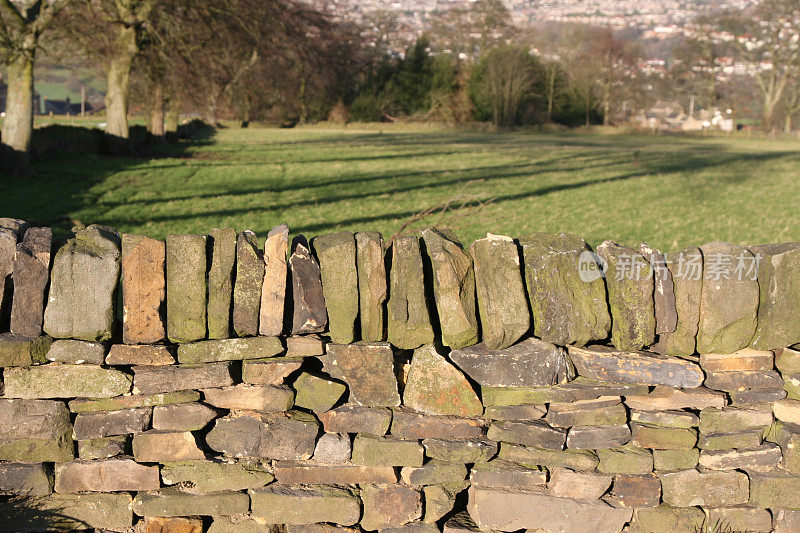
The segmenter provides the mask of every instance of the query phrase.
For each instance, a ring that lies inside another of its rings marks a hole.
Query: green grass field
[[[312,235],[343,230],[378,230],[390,236],[417,213],[461,194],[489,203],[454,222],[465,244],[490,232],[515,236],[537,231],[578,233],[595,246],[607,238],[632,246],[644,241],[667,250],[714,240],[748,243],[800,240],[800,142],[715,138],[687,138],[576,133],[481,132],[388,128],[373,128],[222,129],[210,140],[180,143],[148,158],[112,158],[94,155],[66,155],[36,164],[39,176],[31,180],[4,180],[0,213],[45,222],[63,216],[157,237],[180,232],[204,232],[218,225],[254,230],[263,239],[271,226],[287,221],[293,233]],[[422,222],[436,223],[438,214]]]

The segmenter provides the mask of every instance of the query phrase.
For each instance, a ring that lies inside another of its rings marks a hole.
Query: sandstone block
[[[750,474],[750,504],[756,507],[776,509],[800,509],[800,478],[774,472],[766,475],[756,474]]]
[[[144,520],[140,522],[146,533],[203,533],[203,520],[199,518],[163,517],[144,517]]]
[[[117,344],[111,346],[108,354],[105,359],[105,364],[114,366],[115,365],[125,366],[130,365],[157,366],[163,366],[175,364],[175,359],[168,346],[158,345],[123,345]]]
[[[234,414],[216,420],[213,428],[206,436],[206,443],[211,449],[229,456],[240,457],[266,458],[280,460],[308,460],[314,452],[319,426],[313,415],[293,411],[288,413],[264,414],[257,415],[243,414],[239,416]]]
[[[769,350],[789,346],[800,341],[800,322],[795,311],[795,301],[800,295],[800,278],[796,274],[800,267],[800,243],[785,243],[749,247],[748,249],[757,259],[756,263],[759,298],[756,329],[750,344],[756,349]]]
[[[700,354],[700,365],[703,370],[707,372],[729,372],[752,371],[762,371],[773,370],[774,366],[774,357],[773,352],[765,350],[757,350],[750,348],[746,348],[731,354]]]
[[[701,434],[722,433],[732,433],[752,429],[765,429],[773,423],[772,412],[768,409],[746,409],[729,407],[724,409],[707,408],[700,411],[699,421],[699,429]]]
[[[630,508],[655,507],[658,506],[661,500],[661,483],[658,477],[653,474],[641,474],[637,475],[621,474],[617,474],[614,478],[610,499],[612,504],[617,507]]]
[[[694,469],[698,464],[700,451],[695,448],[688,450],[653,450],[653,459],[655,471],[672,471]]]
[[[170,341],[176,343],[191,342],[205,338],[207,330],[207,316],[206,237],[202,235],[166,235],[166,246],[167,334]]]
[[[339,401],[346,391],[348,387],[341,383],[327,378],[323,376],[304,372],[297,377],[292,386],[296,392],[295,405],[316,412],[324,412],[329,410]]]
[[[446,483],[462,482],[466,479],[468,472],[467,468],[464,464],[440,461],[436,460],[430,460],[422,466],[416,467],[412,467],[408,466],[401,469],[401,478],[403,482],[409,485],[419,486]]]
[[[634,446],[625,446],[616,448],[598,449],[597,454],[599,461],[597,468],[599,472],[610,474],[624,474],[628,475],[645,474],[649,473],[653,471],[653,455],[650,450],[636,447]]]
[[[275,479],[273,475],[257,465],[241,463],[232,463],[213,461],[197,460],[165,463],[161,469],[162,482],[167,485],[173,485],[180,484],[196,493],[209,493],[219,491],[234,491],[260,488],[270,483]]]
[[[527,468],[517,464],[495,459],[489,462],[476,465],[471,469],[470,476],[471,485],[476,487],[528,491],[535,491],[544,489],[547,481],[547,471],[539,467],[533,468]]]
[[[11,306],[10,323],[10,332],[25,337],[37,337],[42,335],[44,314],[46,289],[50,278],[50,269],[52,238],[52,230],[48,228],[29,228],[25,233],[21,243],[16,244],[16,250],[13,256],[13,301]],[[4,273],[4,292],[6,275]]]
[[[328,355],[324,360],[324,368],[331,376],[342,379],[349,388],[351,400],[360,405],[373,407],[396,406],[400,405],[400,397],[397,388],[397,381],[394,368],[394,357],[391,347],[388,343],[357,343],[359,344],[343,345],[332,344],[328,346]]]
[[[298,236],[293,240],[292,251],[289,261],[292,282],[293,302],[294,306],[293,311],[292,334],[316,333],[324,331],[328,324],[328,319],[324,294],[321,280],[320,267],[309,251],[308,244],[303,236]]]
[[[550,478],[547,485],[547,489],[552,495],[581,500],[597,500],[611,487],[612,477],[608,475],[592,472],[577,472],[564,468],[555,468],[550,471]]]
[[[423,519],[424,525],[435,528],[429,533],[437,533],[440,531],[436,523],[454,510],[458,494],[464,490],[468,485],[465,481],[461,483],[452,483],[437,485],[430,485],[422,488],[424,505]],[[410,523],[408,527],[415,526]]]
[[[318,417],[327,432],[336,433],[365,433],[380,436],[384,435],[388,432],[392,418],[392,411],[388,409],[364,407],[359,405],[347,404],[324,413],[320,413]]]
[[[73,434],[75,440],[85,440],[143,432],[148,428],[151,418],[151,408],[139,408],[116,411],[85,413],[78,414],[75,419]]]
[[[261,291],[264,277],[265,265],[262,253],[258,247],[256,234],[248,230],[238,233],[236,245],[236,273],[233,292],[233,307],[232,318],[234,330],[239,337],[252,336],[258,335],[261,297]]]
[[[272,524],[309,524],[321,522],[328,522],[343,525],[352,525],[357,523],[361,515],[360,500],[349,491],[332,487],[296,488],[273,485],[259,490],[249,491],[251,502],[252,515]]]
[[[428,438],[423,441],[426,456],[432,459],[465,464],[482,463],[488,461],[497,454],[498,447],[498,443],[487,439],[471,440],[455,440]]]
[[[105,459],[125,454],[129,452],[130,448],[128,436],[113,436],[103,438],[84,440],[78,442],[78,457],[83,460],[88,460]]]
[[[403,409],[395,409],[392,417],[391,434],[400,438],[414,439],[441,438],[447,439],[478,438],[484,433],[479,421],[473,419],[445,416],[429,415]]]
[[[331,339],[338,344],[345,344],[355,341],[355,328],[359,310],[359,297],[358,276],[356,262],[356,243],[354,235],[348,231],[339,233],[323,235],[314,238],[311,243],[319,261],[323,291],[328,312],[329,327]]]
[[[0,463],[0,495],[13,495],[44,496],[49,495],[52,491],[52,483],[51,474],[44,464],[38,463],[33,464],[17,463]],[[2,507],[0,507],[0,512],[2,512]]]
[[[217,415],[217,411],[211,407],[198,403],[185,403],[181,404],[176,404],[153,407],[152,422],[153,429],[168,431],[196,431],[204,429]]]
[[[208,339],[224,339],[231,336],[231,313],[233,289],[233,276],[236,260],[236,244],[237,234],[235,229],[230,227],[212,229],[207,237],[210,260],[207,277],[208,289],[207,316]]]
[[[684,390],[668,387],[656,387],[650,394],[634,394],[625,396],[625,402],[628,408],[645,411],[692,409],[699,410],[707,407],[722,408],[728,403],[724,394],[701,387],[696,389]]]
[[[544,417],[547,411],[547,407],[543,405],[525,405],[499,406],[487,406],[484,410],[484,418],[492,420],[534,420]]]
[[[633,533],[660,533],[665,531],[685,533],[692,533],[702,530],[705,519],[705,513],[699,507],[672,507],[666,504],[662,504],[656,507],[635,509],[633,517],[628,529]]]
[[[325,354],[325,347],[327,343],[323,342],[317,335],[302,335],[300,336],[293,336],[285,337],[286,347],[286,356],[289,358],[296,358],[314,356],[320,356]]]
[[[303,357],[277,357],[271,359],[243,360],[242,367],[242,380],[244,383],[257,385],[282,385],[288,376],[300,369],[303,363]]]
[[[156,490],[160,487],[159,466],[147,466],[139,464],[130,459],[109,459],[96,461],[75,461],[57,465],[55,471],[55,491],[59,493],[94,492],[111,492]]]
[[[266,336],[280,336],[284,329],[284,315],[288,268],[287,261],[289,228],[285,223],[271,229],[265,241],[263,257],[265,268],[261,292],[259,323],[259,334]]]
[[[539,420],[527,422],[502,421],[493,422],[487,431],[487,437],[492,440],[525,445],[552,450],[563,450],[566,439],[566,431],[553,428],[544,422]]]
[[[773,526],[774,528],[773,533],[790,533],[800,529],[800,511],[794,510],[779,510],[775,509],[773,517]]]
[[[474,241],[469,250],[474,265],[477,293],[477,301],[483,335],[483,342],[488,349],[504,349],[510,347],[530,329],[530,313],[525,292],[520,263],[520,253],[516,244],[510,237],[488,234],[486,238]]]
[[[274,470],[278,483],[287,485],[310,484],[334,484],[397,483],[397,475],[394,468],[385,466],[368,466],[348,464],[319,464],[283,461],[275,464]]]
[[[23,221],[18,219],[5,218],[0,220],[0,317],[4,328],[8,327],[12,303],[13,293],[13,270],[15,258],[17,242],[21,238],[29,225]]]
[[[596,340],[605,339],[611,326],[611,321],[606,300],[606,290],[599,266],[589,247],[583,239],[569,234],[555,234],[535,233],[520,239],[525,263],[525,281],[533,315],[534,334],[541,339],[559,345],[583,345]],[[585,281],[581,277],[581,266],[586,266]],[[581,257],[589,260],[581,262]]]
[[[250,507],[250,499],[246,493],[225,491],[200,494],[179,491],[173,488],[166,488],[156,492],[144,492],[137,494],[132,505],[133,512],[139,516],[179,517],[184,516],[219,516],[238,515],[247,513]]]
[[[51,362],[70,364],[85,364],[102,365],[104,361],[106,349],[104,345],[100,343],[68,339],[61,339],[52,343],[47,351],[46,359]]]
[[[384,259],[384,243],[383,238],[379,232],[359,232],[355,234],[356,248],[356,261],[358,276],[358,286],[360,317],[361,339],[367,342],[377,342],[385,340],[386,336],[384,330],[384,307],[387,297],[387,277]]]
[[[762,441],[763,430],[750,430],[729,434],[707,434],[701,435],[697,443],[697,447],[706,450],[720,450],[736,448],[751,449],[760,446]]]
[[[139,394],[127,395],[103,399],[76,399],[69,402],[70,411],[74,413],[102,411],[113,411],[143,407],[151,407],[161,405],[167,405],[199,401],[200,397],[200,392],[189,390],[184,391],[154,394]]]
[[[351,453],[352,449],[349,434],[324,433],[317,441],[313,457],[313,461],[324,464],[339,464],[348,462],[351,457]]]
[[[664,503],[677,507],[687,507],[699,505],[705,507],[719,507],[742,504],[747,502],[750,496],[748,476],[741,472],[700,472],[696,470],[687,470],[678,472],[668,473],[659,475],[662,485],[662,496]]]
[[[204,398],[204,402],[216,408],[234,410],[249,410],[263,412],[281,412],[290,410],[294,401],[294,392],[287,387],[279,386],[260,386],[242,384],[233,386],[215,389],[201,389]]]
[[[784,399],[776,402],[772,405],[772,411],[776,419],[785,422],[793,424],[800,425],[800,401],[788,399]]]
[[[702,282],[703,257],[699,248],[691,247],[679,252],[665,254],[665,260],[668,272],[672,279],[675,309],[677,310],[677,320],[675,329],[671,331],[658,331],[658,341],[652,348],[655,352],[673,356],[690,355],[694,354],[696,346],[696,339],[700,315],[700,302],[702,290]],[[656,300],[658,300],[658,291],[656,291]],[[656,275],[656,286],[658,283]]]
[[[401,349],[414,349],[434,341],[434,333],[431,323],[430,312],[425,292],[423,266],[419,242],[416,236],[411,235],[401,237],[393,241],[391,265],[389,282],[390,288],[387,306],[387,338],[391,344]]]
[[[130,392],[132,379],[130,375],[117,370],[106,369],[95,365],[81,365],[49,364],[35,367],[5,369],[4,376],[6,397],[30,399],[35,398],[72,398],[76,397],[95,398],[112,397]]]
[[[366,485],[361,487],[361,498],[364,508],[364,514],[361,520],[361,527],[368,530],[377,530],[401,526],[420,518],[422,514],[422,502],[420,492],[410,487],[402,485]]]
[[[678,319],[673,276],[667,266],[665,254],[659,250],[651,248],[648,244],[641,243],[638,250],[650,266],[654,285],[654,310],[656,323],[655,334],[659,335],[676,331]]]
[[[132,446],[134,456],[137,462],[146,462],[159,463],[176,461],[201,460],[205,459],[205,455],[198,446],[194,436],[189,432],[168,432],[156,430],[152,430],[134,435]]]
[[[579,374],[589,378],[618,383],[633,383],[654,386],[660,385],[686,389],[699,387],[703,384],[704,374],[698,365],[688,360],[675,357],[663,356],[650,352],[633,352],[617,351],[610,347],[602,346],[594,346],[587,348],[569,347],[568,353]]]
[[[567,437],[566,444],[568,448],[577,449],[592,449],[611,448],[621,446],[627,443],[631,440],[631,432],[627,424],[603,426],[574,426],[570,428]]]
[[[776,371],[752,371],[730,372],[707,372],[705,384],[708,388],[724,391],[745,391],[750,389],[781,390],[784,384],[780,376]]]
[[[765,509],[753,509],[734,507],[728,508],[716,508],[708,510],[707,523],[712,524],[724,524],[733,531],[744,531],[756,533],[765,533],[773,531],[772,524],[772,515]]]
[[[525,466],[563,467],[583,471],[595,469],[598,465],[598,456],[591,452],[582,450],[571,450],[557,451],[505,443],[501,443],[497,459],[513,462]]]
[[[733,450],[702,450],[699,457],[699,465],[708,470],[739,470],[761,472],[767,473],[776,469],[781,460],[782,456],[780,448],[776,445],[764,443],[761,447],[749,450],[745,449]]]
[[[163,312],[166,293],[165,259],[166,255],[165,242],[138,235],[122,234],[121,285],[123,313],[122,322],[122,332],[123,342],[127,344],[151,344],[163,340],[166,336]]]
[[[688,450],[694,447],[697,442],[697,433],[695,429],[670,428],[632,424],[632,434],[631,443],[635,446],[643,448],[656,449]]]
[[[134,377],[133,390],[134,394],[141,394],[146,395],[160,393],[168,393],[193,389],[232,386],[231,367],[230,363],[222,362],[208,364],[192,365],[162,366],[158,367],[150,366],[133,366]]]
[[[677,428],[688,428],[697,427],[700,422],[700,418],[693,413],[685,411],[674,411],[670,410],[664,411],[647,411],[631,410],[630,417],[631,422],[637,422],[643,425],[654,426]]]
[[[800,474],[800,428],[792,424],[788,424],[781,422],[777,422],[766,435],[766,439],[779,445],[782,453],[782,467],[788,472],[795,475]]]
[[[405,440],[389,437],[382,437],[360,434],[354,439],[351,459],[354,464],[373,466],[421,466],[423,462],[424,450],[421,444],[415,440]]]
[[[283,353],[284,349],[281,340],[276,337],[265,337],[212,340],[183,344],[178,347],[178,362],[186,364],[265,358],[274,356]]]
[[[635,396],[647,394],[650,389],[645,385],[604,383],[579,376],[575,379],[565,384],[547,387],[531,388],[509,388],[481,387],[481,394],[484,404],[488,407],[528,405],[541,405],[554,402],[562,403],[595,399],[605,396]]]
[[[468,417],[482,415],[483,407],[477,395],[463,374],[445,359],[432,344],[414,350],[403,397],[404,404],[412,409],[429,414],[450,415]]]
[[[32,524],[40,524],[36,529],[69,531],[90,528],[113,531],[124,531],[132,527],[133,515],[130,506],[132,498],[127,494],[54,494],[48,497],[34,499],[33,509],[20,509],[17,505],[8,510],[0,502],[0,515],[7,517],[3,525],[9,531],[29,530]],[[41,523],[43,515],[48,518],[45,524]]]
[[[549,404],[545,419],[550,426],[560,427],[583,426],[611,426],[625,424],[628,418],[626,409],[620,402],[620,397],[603,397],[593,400],[581,400],[569,403],[563,402],[553,402]]]
[[[7,332],[0,334],[0,367],[27,367],[36,364],[41,364],[47,361],[46,356],[53,340],[48,336],[32,337],[22,337],[16,334]]]

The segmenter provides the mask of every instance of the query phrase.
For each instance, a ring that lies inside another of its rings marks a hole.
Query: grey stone
[[[0,494],[9,495],[46,496],[52,492],[52,486],[53,482],[51,473],[44,464],[38,463],[33,464],[19,463],[0,463]]]
[[[356,260],[358,275],[358,284],[361,336],[362,340],[369,342],[376,342],[386,340],[386,335],[384,329],[384,309],[387,296],[387,277],[384,259],[384,245],[383,238],[379,232],[359,232],[355,234],[356,246]]]
[[[448,355],[454,363],[471,378],[482,386],[501,387],[544,387],[566,382],[571,378],[573,373],[563,349],[540,339],[531,338],[504,349],[490,349],[483,343],[453,351]]]
[[[323,291],[328,314],[328,325],[331,338],[334,343],[341,344],[349,343],[355,341],[355,331],[359,308],[359,296],[358,277],[356,263],[356,243],[354,235],[348,231],[339,233],[323,235],[316,237],[312,240],[312,245],[319,262]]]
[[[606,346],[592,346],[587,348],[569,347],[568,352],[571,360],[580,375],[598,380],[622,383],[633,383],[651,386],[661,385],[682,388],[697,388],[703,384],[704,376],[702,371],[696,363],[685,359],[657,354],[650,352],[618,351]]]
[[[130,508],[132,497],[128,494],[54,494],[47,497],[34,499],[30,508],[22,509],[15,505],[8,509],[4,508],[4,504],[0,502],[0,515],[8,517],[2,526],[8,531],[50,531],[54,530],[69,531],[91,528],[112,531],[124,531],[130,529],[133,523],[133,514]]]
[[[122,308],[122,341],[127,344],[149,344],[158,342],[164,339],[166,335],[163,315],[166,291],[165,260],[165,242],[138,235],[124,234],[122,238],[121,278]]]
[[[387,317],[388,339],[391,344],[401,349],[414,349],[434,341],[434,336],[428,304],[425,291],[423,265],[419,242],[416,236],[410,235],[395,239],[391,244],[392,254],[389,285],[389,299],[387,305]]]
[[[151,408],[139,408],[116,411],[84,413],[76,415],[73,431],[74,439],[81,440],[96,439],[111,436],[124,435],[143,432],[148,428],[151,418]]]
[[[31,463],[40,462],[65,462],[73,459],[72,426],[67,408],[62,402],[39,400],[18,400],[0,399],[0,420],[7,421],[0,426],[0,460]]]
[[[584,345],[593,341],[605,339],[612,324],[606,301],[606,288],[595,256],[591,255],[591,249],[583,239],[569,234],[533,233],[520,239],[525,265],[526,286],[533,314],[534,334],[541,339],[559,345]],[[585,267],[586,281],[581,280],[581,269]]]
[[[256,489],[271,483],[274,479],[273,475],[260,466],[246,463],[231,463],[208,460],[204,461],[193,461],[171,462],[163,465],[161,469],[162,482],[166,485],[174,485],[179,484],[187,490],[197,493],[207,493],[219,491],[234,491],[248,489]]]
[[[263,257],[265,268],[261,293],[259,328],[259,334],[267,336],[278,336],[284,331],[284,324],[285,300],[286,295],[288,267],[287,263],[288,239],[289,228],[285,223],[271,229],[265,241]]]
[[[800,321],[795,310],[795,303],[800,297],[800,278],[796,274],[800,268],[800,242],[770,245],[754,246],[747,248],[757,259],[758,272],[757,277],[760,294],[757,315],[757,323],[755,332],[751,342],[751,347],[762,350],[769,350],[781,348],[800,342]]]
[[[68,339],[62,339],[54,342],[50,345],[46,355],[46,359],[51,362],[71,364],[82,364],[103,365],[104,359],[106,349],[103,345],[99,343]]]
[[[625,400],[626,405],[631,409],[647,411],[690,409],[699,410],[708,407],[723,408],[727,403],[725,395],[719,392],[712,391],[704,387],[685,390],[663,386],[658,386],[650,393],[626,395]]]
[[[344,434],[325,433],[318,439],[313,456],[314,461],[325,464],[339,464],[349,462],[351,454],[351,444],[349,436]]]
[[[110,339],[113,332],[115,295],[120,271],[120,238],[115,230],[102,226],[92,225],[84,229],[77,230],[74,237],[58,250],[53,262],[48,301],[44,316],[44,330],[55,338],[74,338],[82,340],[97,341]]]
[[[96,365],[81,365],[50,364],[34,367],[6,369],[4,373],[5,387],[5,395],[10,398],[73,398],[77,397],[90,398],[106,398],[120,395],[130,392],[132,379],[130,375],[117,370],[106,369]]]
[[[599,461],[597,468],[600,472],[611,474],[624,474],[628,475],[645,474],[652,472],[654,463],[653,454],[649,450],[634,446],[622,446],[620,447],[598,449],[597,454]]]
[[[176,343],[190,342],[206,338],[207,323],[206,236],[194,235],[166,235],[167,313],[167,334],[170,341]]]
[[[129,436],[115,436],[96,439],[83,440],[78,442],[78,457],[83,460],[89,460],[104,459],[126,454],[130,450]]]
[[[324,331],[328,324],[326,305],[321,279],[320,267],[309,251],[308,245],[304,237],[298,236],[292,241],[292,251],[289,261],[292,282],[293,308],[292,334],[316,333]]]
[[[483,336],[483,342],[489,349],[505,349],[512,345],[530,329],[530,313],[527,301],[520,263],[520,253],[516,243],[510,237],[488,234],[486,238],[474,241],[470,248],[470,254],[473,260],[476,282],[478,307]]]
[[[75,461],[57,465],[55,469],[55,491],[59,493],[140,491],[157,490],[160,486],[159,466],[147,466],[139,464],[130,459],[108,459],[93,461]]]
[[[231,415],[217,419],[213,428],[206,437],[206,442],[211,449],[229,456],[264,458],[283,460],[308,460],[314,452],[319,425],[313,415],[297,412],[291,412],[287,414],[243,414],[239,416]]]
[[[284,350],[281,340],[276,337],[267,337],[262,336],[251,338],[240,338],[217,340],[211,340],[185,344],[180,345],[177,350],[178,362],[186,364],[252,359],[271,357],[281,354]]]
[[[552,428],[543,421],[537,420],[529,422],[499,421],[492,423],[487,432],[487,437],[492,440],[519,444],[552,450],[563,450],[567,435],[565,431]]]
[[[657,342],[652,349],[658,353],[677,356],[695,354],[696,340],[700,316],[700,304],[702,289],[703,256],[699,248],[691,247],[679,252],[666,254],[667,268],[672,277],[674,289],[675,306],[677,310],[677,324],[674,331],[659,333]]]
[[[470,481],[472,486],[483,488],[491,488],[512,490],[535,491],[545,489],[548,471],[540,467],[529,468],[510,462],[497,459],[491,461],[474,465],[470,474]]]
[[[505,443],[501,443],[497,458],[502,460],[516,463],[525,466],[564,467],[582,471],[595,469],[599,462],[597,455],[588,451],[580,450],[548,450],[540,448],[523,446]]]
[[[598,449],[611,448],[621,446],[629,442],[631,438],[631,431],[626,424],[609,426],[575,426],[570,428],[567,437],[566,444],[568,448],[575,449]]]
[[[13,269],[17,243],[28,227],[27,222],[17,219],[4,218],[0,220],[0,320],[4,328],[8,327],[11,310],[13,294]]]
[[[661,500],[661,483],[659,478],[653,474],[619,474],[614,476],[614,484],[609,498],[609,502],[616,507],[631,508],[654,507],[658,506]]]
[[[272,485],[260,490],[249,491],[253,516],[258,517],[271,524],[311,524],[321,522],[328,522],[343,525],[352,525],[357,523],[361,515],[360,500],[348,490],[324,486],[301,488]]]
[[[334,344],[328,345],[328,356],[323,359],[325,370],[332,376],[343,380],[348,386],[350,393],[350,399],[357,404],[372,407],[386,407],[397,406],[401,403],[394,371],[394,356],[391,347],[388,343],[358,343],[347,345],[340,345]]]
[[[210,258],[207,276],[208,280],[207,325],[209,339],[224,339],[231,336],[231,314],[233,291],[233,276],[236,260],[236,245],[237,233],[233,227],[213,228],[208,235],[208,251]]]
[[[211,407],[198,403],[184,403],[171,405],[157,406],[153,408],[152,419],[152,427],[157,430],[174,431],[195,431],[204,429],[217,415],[217,411]]]
[[[327,412],[318,414],[319,419],[327,432],[336,433],[364,433],[381,436],[388,432],[392,418],[392,413],[389,409],[365,407],[351,404],[347,404]]]
[[[748,476],[744,473],[735,471],[727,472],[702,472],[693,469],[677,472],[660,474],[663,502],[676,507],[686,507],[698,505],[705,507],[718,507],[742,504],[746,503],[750,497]]]
[[[450,438],[465,439],[478,438],[484,433],[480,422],[474,419],[448,416],[430,415],[401,408],[394,410],[392,417],[391,434],[403,438],[415,439],[438,438]]]
[[[465,417],[478,416],[483,412],[482,404],[466,377],[440,354],[434,345],[427,345],[414,350],[403,396],[403,401],[405,405],[418,411],[430,414],[461,416]]]
[[[639,247],[639,251],[649,264],[652,272],[654,287],[654,308],[656,323],[655,335],[675,332],[677,328],[678,316],[672,272],[668,269],[665,254],[642,243]]]
[[[248,230],[238,233],[236,247],[236,273],[233,292],[233,329],[239,337],[252,336],[258,335],[262,284],[264,278],[265,266],[262,253],[258,247],[256,234]]]
[[[139,366],[133,367],[134,377],[133,394],[148,394],[176,392],[191,389],[232,386],[231,365],[227,362],[220,362],[198,365],[155,366]]]
[[[45,300],[45,293],[50,277],[50,266],[52,239],[52,230],[48,228],[31,228],[26,231],[22,240],[16,247],[13,264],[13,286],[14,290],[11,311],[10,329],[13,333],[26,337],[36,337],[42,334]]]

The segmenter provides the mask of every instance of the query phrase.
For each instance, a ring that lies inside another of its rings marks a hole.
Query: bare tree
[[[534,90],[537,79],[537,62],[526,49],[512,46],[501,46],[492,49],[484,56],[479,67],[478,78],[481,93],[487,98],[492,110],[493,122],[497,125],[513,125],[516,121],[520,107],[525,98],[529,97]]]

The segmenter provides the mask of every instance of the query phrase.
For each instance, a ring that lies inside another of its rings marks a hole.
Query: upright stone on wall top
[[[266,336],[277,336],[283,332],[283,325],[285,308],[286,286],[288,270],[287,263],[288,240],[289,228],[285,223],[271,229],[265,242],[263,256],[265,268],[261,294],[259,333]]]
[[[26,232],[21,243],[16,245],[16,253],[13,266],[14,291],[11,312],[10,329],[13,333],[25,337],[36,337],[42,334],[43,319],[47,286],[50,279],[50,266],[52,239],[52,230],[48,228],[30,228]]]
[[[123,311],[122,322],[123,342],[127,344],[149,344],[159,342],[166,336],[163,312],[166,293],[165,258],[165,244],[161,241],[138,235],[124,234],[122,240],[121,282]]]
[[[12,276],[17,244],[29,225],[22,220],[10,218],[0,218],[0,326],[7,328],[10,315],[12,302],[13,284],[13,280]]]
[[[233,227],[213,228],[208,235],[208,252],[211,256],[208,271],[208,294],[207,315],[208,339],[225,339],[231,337],[231,315],[233,291],[233,273],[236,261],[236,242],[237,234]]]
[[[114,326],[114,306],[120,269],[120,238],[116,231],[104,226],[93,225],[76,230],[74,238],[69,239],[58,251],[53,262],[48,302],[44,316],[44,330],[55,338],[72,338],[91,341],[107,340],[111,338]]]
[[[414,349],[434,341],[434,335],[425,291],[423,266],[419,242],[416,236],[410,235],[395,239],[391,246],[392,251],[389,298],[387,308],[388,339],[391,344],[401,349]]]
[[[701,353],[733,353],[749,345],[756,329],[759,300],[759,284],[757,280],[757,266],[755,256],[749,251],[739,246],[720,242],[716,242],[700,246],[704,260],[702,290],[700,305],[700,319],[697,340],[697,350]]]
[[[366,342],[377,342],[385,339],[384,324],[384,306],[387,296],[387,279],[384,261],[384,243],[383,238],[379,232],[360,232],[355,234],[356,244],[356,254],[361,332],[361,339]]]
[[[800,313],[798,313],[798,302],[800,302],[800,243],[786,243],[777,245],[766,245],[749,247],[749,251],[754,254],[758,267],[758,281],[760,293],[756,329],[751,345],[754,349],[767,350],[778,349],[800,342]]]
[[[170,341],[177,343],[189,342],[204,339],[206,335],[206,237],[202,235],[186,234],[182,235],[167,235],[166,240],[167,304],[167,334]]]
[[[462,348],[480,342],[477,318],[475,278],[472,260],[457,241],[454,235],[435,229],[427,229],[422,232],[427,254],[431,262],[433,274],[433,290],[444,344],[454,349]]]
[[[665,259],[673,280],[676,307],[678,320],[675,330],[671,332],[659,334],[657,343],[651,348],[658,353],[677,356],[694,354],[700,316],[700,303],[703,280],[703,257],[699,248],[691,247],[679,252],[665,254]]]
[[[608,292],[608,301],[613,319],[611,340],[617,349],[625,351],[639,350],[652,344],[655,339],[654,285],[651,267],[645,258],[635,250],[607,241],[598,247],[597,253],[607,263],[606,284]]]
[[[260,312],[261,294],[265,268],[262,255],[258,247],[256,234],[251,231],[243,231],[237,236],[236,251],[236,275],[233,294],[233,324],[234,330],[239,337],[258,335],[258,325]]]
[[[292,334],[318,333],[325,330],[328,319],[319,266],[311,254],[305,237],[299,236],[292,241],[292,253],[289,260],[292,282],[293,310]]]
[[[484,345],[491,349],[503,349],[512,345],[530,329],[530,315],[523,281],[518,247],[510,237],[488,234],[486,238],[475,241],[469,248],[474,264],[477,292],[477,300]]]
[[[312,240],[312,245],[319,261],[324,296],[328,314],[330,336],[334,343],[343,344],[355,341],[355,331],[359,308],[358,279],[356,264],[356,242],[353,234],[348,232],[323,235],[316,237]]]

